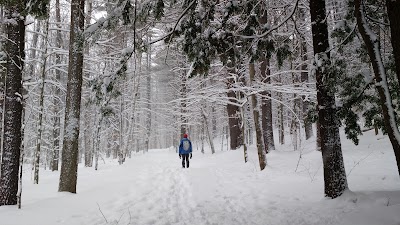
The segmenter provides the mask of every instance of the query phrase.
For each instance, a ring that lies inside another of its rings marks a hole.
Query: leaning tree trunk
[[[378,85],[375,85],[379,95],[385,127],[393,148],[397,163],[398,171],[400,176],[400,133],[398,127],[396,123],[395,112],[393,106],[392,99],[389,90],[386,73],[380,53],[379,38],[370,28],[367,22],[366,17],[364,13],[364,9],[362,0],[355,0],[355,14],[357,21],[358,28],[364,41],[366,45],[375,76],[376,84]]]
[[[387,11],[389,20],[390,22],[391,40],[393,49],[393,53],[395,60],[397,78],[400,86],[400,22],[398,13],[400,12],[400,1],[398,0],[386,0]]]
[[[59,185],[59,192],[67,191],[66,192],[76,193],[78,159],[78,146],[81,96],[83,64],[83,43],[84,41],[82,33],[84,26],[84,0],[72,0],[71,5],[70,45],[69,57],[68,80],[66,99],[66,107],[62,156],[62,161]]]
[[[3,129],[4,133],[3,140],[3,147],[1,167],[0,186],[0,205],[17,205],[17,200],[18,184],[20,157],[20,150],[22,138],[21,132],[22,114],[23,109],[22,105],[23,97],[22,77],[23,63],[25,56],[24,52],[25,36],[25,17],[21,15],[24,9],[24,1],[13,1],[7,3],[5,14],[7,21],[15,21],[6,24],[6,39],[4,49],[7,55],[5,86],[4,112],[5,112]]]
[[[317,92],[318,109],[321,137],[321,146],[324,170],[325,195],[326,197],[335,198],[343,194],[348,187],[347,182],[342,153],[339,131],[339,122],[336,115],[336,110],[335,97],[330,86],[326,81],[333,78],[327,76],[335,76],[335,74],[329,74],[330,60],[327,23],[326,20],[326,13],[325,0],[310,0],[310,6],[313,41],[313,45],[316,63],[315,64],[316,68]]]
[[[258,105],[257,96],[254,94],[251,95],[251,100],[253,115],[254,124],[256,132],[256,143],[259,161],[260,169],[263,170],[266,166],[266,152],[264,148],[264,146],[261,128],[260,119],[260,114]],[[249,66],[249,75],[250,87],[252,83],[252,82],[255,78],[255,70],[254,63],[250,63]]]

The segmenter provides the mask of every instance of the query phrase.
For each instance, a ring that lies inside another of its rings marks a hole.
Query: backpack
[[[182,142],[182,146],[184,151],[188,151],[190,148],[190,144],[189,140],[185,140]]]

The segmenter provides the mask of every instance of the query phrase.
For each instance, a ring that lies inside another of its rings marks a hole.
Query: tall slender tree
[[[59,190],[60,192],[64,191],[74,193],[76,192],[78,161],[78,146],[81,96],[82,83],[83,61],[83,45],[84,40],[83,36],[84,20],[84,10],[85,0],[71,0],[71,15],[69,55],[68,77],[68,81],[66,97],[66,107],[62,156],[62,161],[59,185]]]
[[[317,94],[319,123],[321,135],[321,146],[323,161],[324,172],[325,194],[326,197],[335,198],[341,195],[348,188],[342,153],[339,131],[339,122],[336,113],[335,93],[332,87],[336,75],[331,65],[329,47],[328,32],[326,18],[326,7],[325,0],[310,0],[310,8],[312,28],[313,44],[315,65],[315,69],[317,84]]]

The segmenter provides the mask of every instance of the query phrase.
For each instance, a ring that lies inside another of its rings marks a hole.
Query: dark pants
[[[181,154],[182,158],[182,167],[185,168],[185,160],[186,162],[186,168],[189,168],[189,154]]]

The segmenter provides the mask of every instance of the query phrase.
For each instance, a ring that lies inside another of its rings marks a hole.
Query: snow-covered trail
[[[138,224],[181,225],[224,224],[228,225],[257,224],[271,225],[308,224],[379,224],[383,225],[400,224],[400,182],[390,144],[386,138],[369,135],[363,137],[359,146],[355,147],[345,140],[343,145],[344,155],[350,189],[356,192],[349,192],[334,200],[323,199],[323,183],[321,154],[313,150],[314,142],[305,143],[301,160],[297,171],[295,171],[300,153],[292,151],[290,146],[281,146],[280,150],[268,154],[268,165],[265,171],[259,172],[256,148],[250,147],[250,161],[244,164],[242,150],[202,154],[195,150],[189,169],[181,169],[181,162],[174,150],[152,150],[145,154],[140,153],[127,160],[122,166],[113,161],[109,161],[105,164],[101,163],[98,171],[88,168],[80,167],[78,171],[78,181],[77,194],[57,193],[59,173],[42,170],[39,185],[32,184],[30,172],[27,168],[24,174],[23,208],[19,210],[14,206],[0,206],[0,225],[55,225],[59,224],[78,225],[117,225]]]

